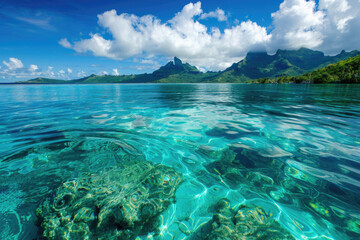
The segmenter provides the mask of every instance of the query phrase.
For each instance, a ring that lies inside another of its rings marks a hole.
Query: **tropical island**
[[[37,78],[26,81],[19,81],[14,84],[90,84],[113,83],[360,83],[360,52],[355,50],[350,52],[343,51],[337,55],[333,56],[326,56],[323,52],[302,48],[298,50],[279,50],[273,55],[269,55],[265,52],[249,52],[245,58],[239,62],[235,63],[230,67],[222,71],[216,72],[201,72],[198,68],[187,63],[183,63],[179,58],[174,57],[174,61],[169,62],[152,73],[125,75],[91,75],[83,78],[71,80],[64,80],[44,78]]]

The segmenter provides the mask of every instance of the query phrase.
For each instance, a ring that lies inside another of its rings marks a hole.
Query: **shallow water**
[[[134,85],[0,85],[0,233],[0,239],[28,239],[39,238],[35,211],[44,200],[52,195],[62,183],[79,177],[89,172],[93,173],[113,168],[117,163],[119,156],[106,145],[113,144],[121,149],[123,153],[141,155],[148,161],[172,167],[183,176],[183,181],[175,194],[176,200],[160,216],[160,229],[158,233],[150,232],[138,239],[201,239],[198,233],[200,228],[213,218],[215,205],[221,198],[228,198],[232,206],[243,204],[261,207],[268,212],[297,239],[360,239],[360,85],[252,85],[230,84],[194,84],[160,85]]]

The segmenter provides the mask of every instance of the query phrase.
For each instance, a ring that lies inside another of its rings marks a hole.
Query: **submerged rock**
[[[128,161],[111,170],[95,174],[91,174],[69,181],[65,182],[58,188],[54,197],[46,200],[36,211],[41,229],[44,237],[48,239],[134,239],[139,235],[154,231],[158,226],[158,217],[174,200],[174,194],[182,180],[181,175],[171,168],[163,165],[155,165],[146,161]]]
[[[214,215],[211,224],[211,229],[205,238],[207,240],[244,240],[246,239],[251,240],[260,239],[283,240],[294,240],[296,239],[272,217],[272,213],[267,213],[262,207],[253,207],[242,205],[235,210],[230,206],[230,202],[226,199],[221,199],[217,205],[217,211]]]

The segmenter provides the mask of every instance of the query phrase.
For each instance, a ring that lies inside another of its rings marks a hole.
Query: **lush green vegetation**
[[[360,55],[341,61],[337,63],[331,64],[325,67],[314,71],[310,73],[308,73],[298,76],[283,76],[275,78],[263,78],[253,81],[256,83],[318,83],[360,83]]]
[[[30,83],[46,84],[51,83],[62,84],[66,83],[71,84],[124,83],[294,83],[310,82],[317,83],[328,83],[332,82],[351,83],[359,83],[359,51],[347,52],[343,51],[339,54],[335,56],[326,56],[321,52],[303,48],[298,50],[278,50],[273,56],[263,52],[257,53],[248,53],[246,58],[223,71],[202,73],[195,67],[187,63],[183,64],[181,60],[176,57],[171,61],[157,70],[150,74],[139,74],[115,76],[111,75],[106,75],[102,76],[92,75],[80,79],[70,80],[69,81],[40,78],[18,83]]]
[[[275,55],[269,55],[263,52],[257,53],[248,53],[245,59],[239,62],[234,64],[229,68],[222,72],[217,76],[212,77],[214,82],[250,82],[255,79],[266,78],[277,78],[281,76],[298,76],[326,66],[329,64],[344,60],[357,55],[360,54],[359,51],[346,52],[344,51],[335,56],[325,56],[322,52],[310,50],[311,49],[302,48],[298,50],[278,50]]]

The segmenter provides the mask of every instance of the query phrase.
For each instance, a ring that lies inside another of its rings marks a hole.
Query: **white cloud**
[[[159,62],[154,59],[143,59],[139,62],[143,65],[141,66],[137,66],[138,71],[139,70],[150,69],[157,69],[162,66],[161,65]],[[142,69],[139,69],[140,68]]]
[[[48,71],[43,72],[38,66],[39,65],[32,64],[27,67],[25,67],[21,60],[17,58],[9,58],[9,61],[3,61],[3,62],[6,66],[6,68],[1,68],[0,66],[0,78],[5,79],[9,81],[16,79],[22,79],[26,80],[32,78],[40,76],[44,76],[48,77],[50,76]]]
[[[274,29],[271,33],[272,37],[270,47],[273,52],[278,48],[289,49],[295,49],[301,47],[306,47],[323,51],[327,54],[336,54],[343,50],[349,50],[360,49],[360,0],[319,0],[319,4],[317,7],[314,0],[285,0],[280,6],[280,10],[272,14]]]
[[[51,78],[55,77],[55,72],[54,74],[53,67],[52,66],[48,66],[47,72],[46,70],[43,74],[43,75]]]
[[[227,17],[224,11],[225,10],[223,10],[219,8],[218,8],[214,11],[212,11],[208,13],[203,13],[200,18],[200,19],[213,18],[217,18],[219,22],[220,21],[227,21]]]
[[[89,38],[71,43],[65,39],[60,40],[60,44],[67,48],[71,48],[80,53],[89,52],[96,56],[106,57],[119,60],[132,57],[161,56],[168,58],[176,56],[187,62],[200,67],[215,70],[223,69],[240,60],[250,51],[257,51],[266,50],[271,53],[279,49],[295,49],[304,47],[321,50],[328,54],[334,54],[339,52],[343,49],[347,50],[360,49],[360,0],[319,0],[318,6],[314,0],[284,0],[277,11],[271,14],[273,21],[269,32],[262,26],[250,20],[240,22],[236,21],[233,26],[227,28],[222,31],[216,26],[208,27],[201,23],[202,18],[216,17],[220,21],[226,20],[226,14],[221,8],[208,13],[203,13],[200,2],[188,4],[170,20],[164,22],[152,15],[139,16],[123,13],[119,14],[114,10],[108,11],[98,15],[98,25],[107,30],[111,37],[106,38],[100,33],[91,34]]]
[[[112,53],[112,51],[110,51],[111,45],[111,41],[107,40],[106,40],[99,35],[98,34],[94,34],[93,36],[92,34],[90,39],[87,39],[77,42],[74,43],[73,49],[78,52],[85,52],[89,51],[93,53],[96,56],[104,56],[116,59],[121,59],[121,57],[117,57],[117,55]],[[124,48],[120,50],[122,50],[131,51],[131,49],[124,49]],[[130,58],[131,54],[130,54],[128,55],[123,55]],[[132,40],[128,39],[129,43],[130,42]],[[128,47],[132,47],[129,44]]]
[[[71,48],[72,46],[72,45],[66,38],[62,38],[64,39],[61,39],[58,43],[62,46],[66,48]]]
[[[30,65],[29,70],[30,72],[34,72],[40,69],[38,67],[37,65],[32,65],[34,64]]]
[[[23,68],[24,66],[21,60],[20,60],[16,58],[11,57],[8,62],[4,61],[3,60],[3,64],[7,66],[9,70],[20,69],[18,68]]]
[[[336,9],[336,11],[341,12],[345,12],[350,9],[350,6],[347,0],[322,0],[318,3],[320,4],[320,8],[325,9]]]
[[[140,63],[147,64],[159,64],[157,62],[151,59],[144,59],[140,61]]]
[[[6,79],[6,81],[12,81],[16,79],[19,80],[26,80],[38,77],[55,78],[66,79],[70,79],[76,76],[69,67],[66,71],[60,70],[56,72],[52,66],[47,66],[46,70],[42,70],[38,65],[32,64],[25,67],[21,60],[16,58],[10,58],[9,61],[3,61],[7,68],[0,68],[0,79]]]
[[[321,25],[321,29],[324,34],[323,43],[317,48],[330,54],[334,54],[338,53],[341,49],[349,50],[353,50],[355,49],[360,50],[360,0],[319,0],[319,10],[320,10],[326,13],[326,17],[322,26]]]
[[[108,30],[112,34],[112,39],[106,39],[99,34],[92,34],[90,38],[75,42],[72,48],[79,53],[91,52],[93,55],[106,57],[114,59],[122,59],[136,56],[153,55],[162,55],[166,57],[170,57],[177,56],[186,61],[199,66],[205,66],[214,69],[220,69],[229,66],[243,56],[250,50],[257,50],[260,46],[265,45],[269,38],[265,27],[262,27],[251,21],[243,22],[230,29],[226,29],[222,34],[217,27],[209,29],[197,20],[202,15],[201,2],[188,4],[168,22],[162,23],[160,19],[150,15],[140,17],[124,13],[119,15],[115,10],[108,11],[98,15],[99,25]]]
[[[118,69],[113,69],[113,75],[117,75],[115,76],[119,75]]]
[[[100,75],[108,75],[110,74],[106,71],[101,71]]]
[[[16,16],[15,18],[18,20],[22,21],[35,26],[42,28],[46,30],[51,30],[53,31],[57,29],[50,24],[50,20],[49,18],[45,18],[41,19],[42,18],[36,18],[24,17]]]
[[[82,77],[86,76],[86,73],[85,72],[81,70],[81,72],[80,70],[77,74],[77,77],[81,78]]]
[[[35,75],[41,73],[36,71],[40,70],[39,69],[39,67],[37,65],[31,64],[29,68],[28,67],[28,71],[29,71],[31,75]]]
[[[60,70],[56,73],[55,72],[53,77],[60,79],[70,80],[72,78],[72,70],[69,67],[66,71],[62,69]],[[69,68],[71,71],[71,72],[69,72]]]
[[[316,11],[315,1],[297,0],[286,0],[280,4],[280,9],[276,12],[271,14],[273,21],[274,30],[270,33],[272,37],[271,42],[271,47],[273,51],[275,51],[280,48],[285,49],[296,49],[302,47],[313,48],[319,46],[323,41],[323,34],[320,28],[324,21],[325,14],[321,11]]]
[[[206,72],[206,69],[196,66],[197,69],[201,72]]]

